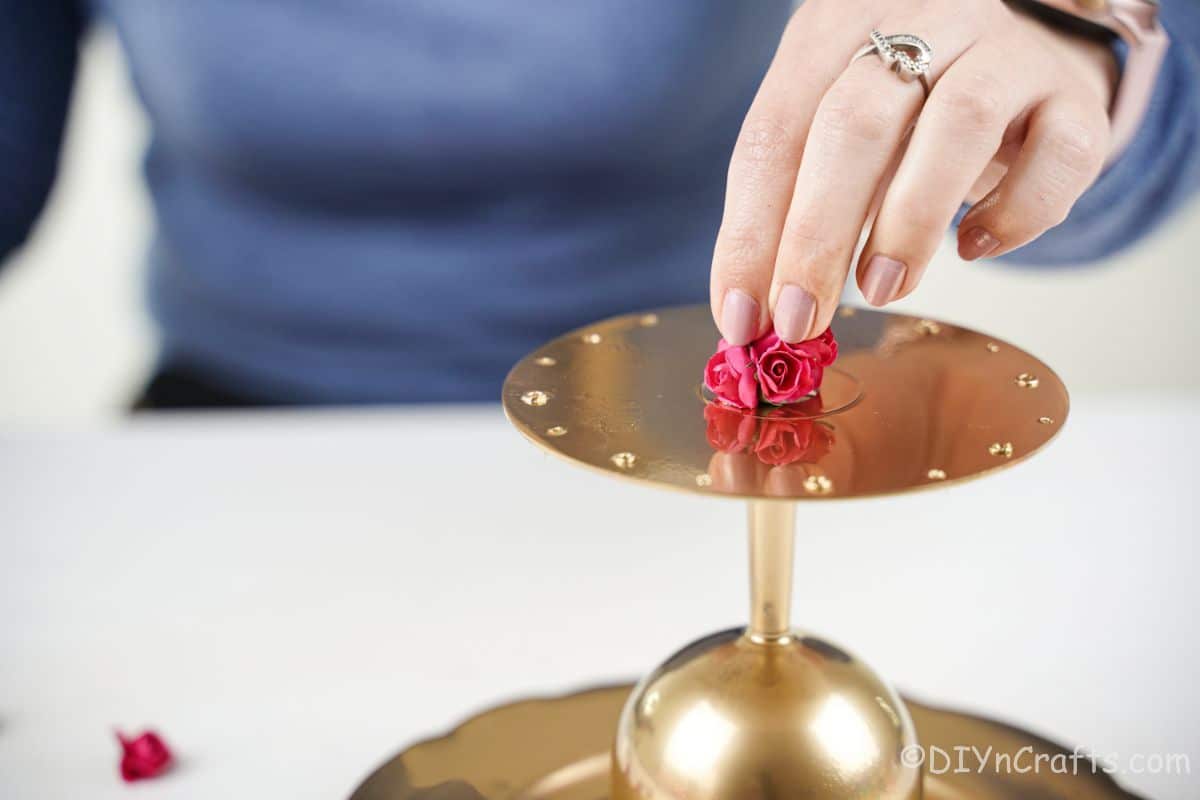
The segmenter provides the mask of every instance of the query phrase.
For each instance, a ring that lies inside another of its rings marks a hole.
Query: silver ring
[[[915,35],[905,34],[885,36],[875,29],[870,32],[870,42],[858,50],[851,59],[851,62],[875,52],[887,67],[892,69],[904,80],[909,81],[916,79],[920,81],[927,98],[931,90],[928,75],[932,59],[932,48],[923,40]]]

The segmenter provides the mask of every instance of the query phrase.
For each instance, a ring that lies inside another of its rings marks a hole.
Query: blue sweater
[[[720,219],[725,169],[738,128],[790,12],[791,0],[582,0],[521,6],[465,0],[243,2],[239,0],[97,0],[87,9],[66,0],[7,1],[0,16],[0,255],[26,237],[53,180],[80,32],[88,16],[104,16],[116,26],[154,133],[144,166],[158,221],[149,267],[149,300],[161,334],[162,356],[250,396],[277,402],[391,402],[495,399],[507,367],[541,341],[596,318],[632,309],[706,300],[712,242]],[[1127,155],[1086,194],[1067,222],[1018,253],[1036,264],[1093,260],[1130,243],[1164,219],[1200,181],[1200,2],[1168,0],[1163,11],[1174,41],[1145,124]]]

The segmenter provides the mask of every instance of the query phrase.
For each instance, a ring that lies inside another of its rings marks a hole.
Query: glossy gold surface
[[[802,500],[872,496],[950,484],[1013,465],[1039,449],[1059,431],[1068,413],[1068,395],[1061,381],[1047,365],[1011,344],[949,323],[863,309],[844,308],[833,321],[841,352],[818,397],[789,407],[742,412],[707,401],[700,385],[704,366],[719,339],[707,306],[690,306],[613,318],[564,335],[525,357],[509,374],[503,390],[504,409],[519,431],[546,450],[607,473],[700,493]]]
[[[350,800],[608,800],[611,736],[632,687],[623,685],[590,690],[555,698],[527,700],[500,706],[475,715],[447,734],[411,746],[382,765],[354,792]],[[1093,772],[1085,760],[1076,771],[1056,772],[1050,769],[1022,772],[1011,770],[971,770],[924,776],[924,800],[1060,800],[1067,797],[1094,800],[1138,800],[1101,771]],[[995,757],[1043,758],[1043,763],[1062,763],[1072,756],[1072,750],[1003,723],[927,706],[908,698],[907,704],[918,736],[925,746],[952,752],[955,746],[990,748]]]
[[[790,617],[794,563],[795,504],[752,501],[748,505],[748,519],[750,566],[751,619],[748,631],[752,638],[759,641],[773,641],[790,635]]]
[[[613,691],[585,693],[562,700],[518,704],[479,716],[451,735],[413,748],[382,768],[355,793],[356,798],[617,800],[758,800],[811,797],[827,800],[1066,796],[1061,785],[993,774],[947,780],[926,776],[902,755],[918,743],[928,746],[949,730],[990,744],[1001,736],[986,723],[928,711],[927,726],[871,669],[835,645],[791,631],[790,620],[795,504],[770,501],[860,497],[945,485],[1014,464],[1039,449],[1058,432],[1069,408],[1066,390],[1048,366],[1013,346],[948,323],[860,309],[841,309],[835,327],[842,353],[817,396],[791,406],[742,412],[717,404],[700,388],[702,370],[718,339],[707,307],[695,306],[621,316],[567,334],[524,358],[504,383],[504,410],[522,433],[549,451],[604,472],[694,492],[745,497],[749,502],[751,609],[749,628],[707,636],[671,657],[630,693],[618,722]]]
[[[901,754],[918,741],[904,702],[867,666],[834,645],[796,633],[763,642],[734,629],[704,638],[674,655],[637,687],[624,707],[613,751],[612,800],[764,800],[811,797],[826,800],[915,800],[922,797],[921,770],[903,763]]]
[[[614,800],[765,800],[812,797],[828,800],[920,800],[922,793],[920,769],[904,764],[900,754],[917,743],[908,712],[900,698],[866,665],[832,644],[794,632],[790,626],[796,504],[753,499],[748,505],[751,604],[750,627],[709,636],[681,650],[641,682],[625,706],[616,731],[610,792]]]

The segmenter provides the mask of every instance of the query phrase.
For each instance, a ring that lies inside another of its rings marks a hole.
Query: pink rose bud
[[[751,362],[749,350],[745,347],[737,346],[729,346],[725,339],[720,339],[718,350],[709,360],[705,369],[704,384],[718,399],[727,404],[738,408],[753,409],[758,405],[758,389],[755,365]]]
[[[704,376],[704,386],[722,403],[739,409],[755,409],[761,401],[774,405],[784,405],[799,402],[818,390],[823,380],[824,369],[832,364],[838,355],[837,341],[828,327],[823,333],[813,339],[795,344],[786,343],[772,331],[745,347],[732,347],[723,338],[719,342],[717,352],[708,360]]]
[[[147,731],[134,738],[128,738],[118,731],[116,735],[122,748],[120,767],[121,776],[126,782],[130,782],[155,777],[161,774],[170,766],[172,755],[164,741],[154,731]]]

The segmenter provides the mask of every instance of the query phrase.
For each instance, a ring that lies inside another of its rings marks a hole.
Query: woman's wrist
[[[1019,7],[1013,7],[1020,23],[1029,27],[1034,34],[1043,37],[1048,46],[1058,51],[1064,58],[1077,67],[1077,73],[1101,101],[1104,108],[1111,108],[1120,78],[1120,67],[1112,41],[1090,36],[1082,36],[1029,14]]]
[[[1106,83],[1101,86],[1102,96],[1109,96],[1108,111],[1110,135],[1108,165],[1118,158],[1139,130],[1158,79],[1158,74],[1170,41],[1159,20],[1159,0],[1005,0],[1009,7],[1034,17],[1060,33],[1076,37],[1077,41],[1064,49],[1089,51],[1092,58],[1101,57],[1101,62],[1083,70],[1095,77],[1097,65]],[[1113,75],[1114,65],[1095,47],[1084,47],[1079,40],[1114,46],[1114,59],[1119,46],[1119,79]]]

